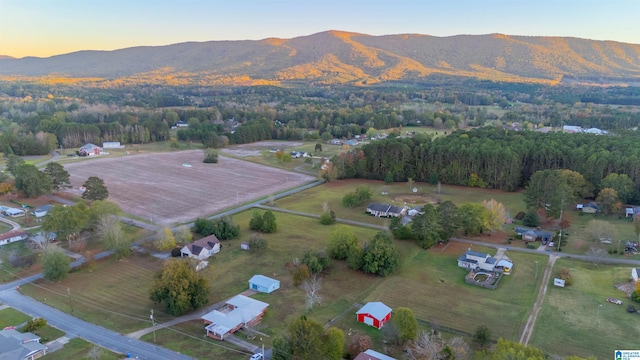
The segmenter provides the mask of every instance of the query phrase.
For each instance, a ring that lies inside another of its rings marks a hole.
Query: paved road
[[[134,358],[154,360],[188,360],[192,358],[155,345],[138,340],[129,338],[115,332],[79,319],[49,306],[36,301],[29,297],[21,295],[15,288],[15,283],[12,284],[14,288],[0,291],[0,301],[20,311],[33,317],[38,317],[45,318],[49,324],[67,333],[67,337],[80,337],[90,342],[118,353],[125,354],[130,352]]]
[[[22,227],[19,224],[2,216],[1,218],[0,216],[0,221],[8,224],[13,227],[12,228],[12,229],[8,231],[13,231],[18,230]]]

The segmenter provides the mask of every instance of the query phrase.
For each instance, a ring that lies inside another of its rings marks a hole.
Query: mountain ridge
[[[440,37],[418,34],[372,35],[336,30],[322,32],[288,39],[274,38],[251,40],[188,42],[159,46],[139,46],[109,51],[99,50],[85,50],[43,58],[30,57],[18,59],[0,56],[0,73],[4,79],[45,78],[71,79],[86,78],[93,82],[148,83],[218,85],[245,85],[298,83],[367,85],[392,81],[427,81],[430,75],[456,76],[487,80],[558,84],[567,79],[595,84],[615,84],[640,83],[640,45],[610,41],[592,40],[570,37],[546,37],[497,34]]]

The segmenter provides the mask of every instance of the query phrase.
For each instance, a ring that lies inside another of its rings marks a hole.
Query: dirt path
[[[547,287],[551,276],[554,264],[558,257],[554,255],[550,256],[543,275],[542,284],[535,302],[531,313],[528,319],[519,342],[527,346],[532,335],[537,317],[542,306],[543,301],[547,291]]]

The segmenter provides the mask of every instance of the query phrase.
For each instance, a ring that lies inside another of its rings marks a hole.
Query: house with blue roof
[[[254,275],[249,281],[249,288],[256,291],[266,293],[270,293],[280,288],[280,281],[275,279],[270,278],[262,275]]]

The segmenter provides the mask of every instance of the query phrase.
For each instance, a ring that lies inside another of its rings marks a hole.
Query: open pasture
[[[204,155],[201,149],[166,153],[150,153],[121,157],[101,158],[64,165],[71,175],[72,192],[79,192],[78,188],[92,175],[103,179],[109,192],[109,199],[119,204],[124,212],[158,223],[171,224],[187,222],[199,217],[218,212],[226,208],[288,189],[313,180],[311,176],[294,173],[239,160],[221,156],[218,164],[206,164],[202,162]]]
[[[584,357],[595,355],[599,359],[611,358],[616,349],[636,349],[638,345],[637,335],[640,331],[640,315],[636,313],[628,313],[626,309],[632,302],[624,293],[614,288],[614,284],[628,281],[632,266],[596,266],[583,262],[567,259],[559,259],[554,266],[554,276],[563,268],[570,270],[574,284],[564,288],[554,287],[551,279],[542,309],[539,314],[530,344],[543,349],[550,354],[563,355],[576,355]],[[606,302],[607,297],[614,297],[622,300],[623,305],[617,305]]]

